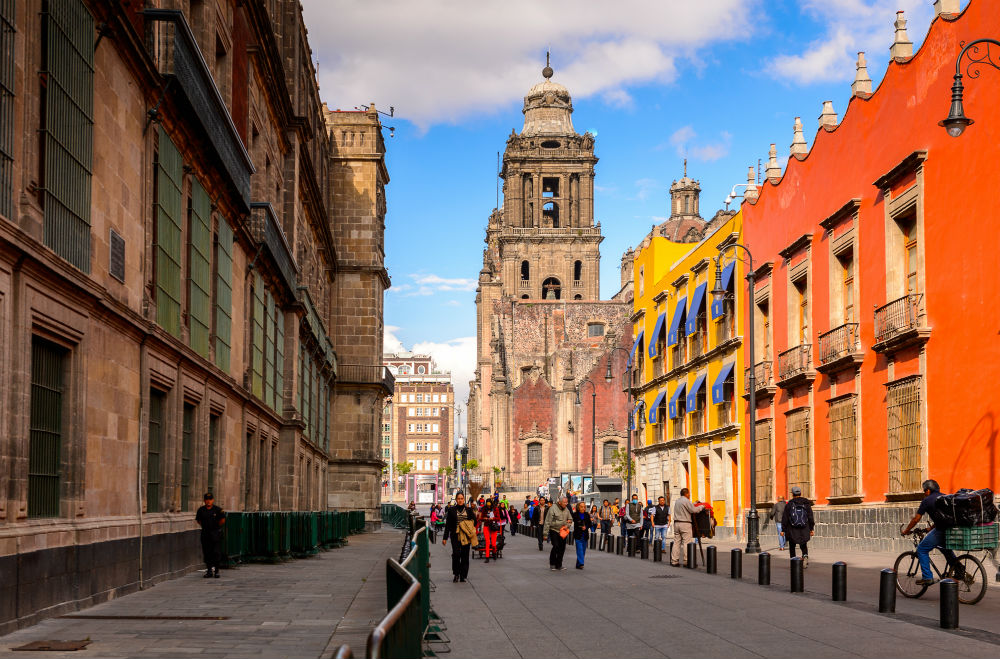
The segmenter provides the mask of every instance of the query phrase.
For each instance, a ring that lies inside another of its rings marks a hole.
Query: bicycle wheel
[[[965,571],[965,579],[958,582],[958,598],[961,603],[968,604],[977,604],[985,595],[988,584],[984,568],[979,559],[970,554],[964,554],[957,557],[958,562],[962,565]]]
[[[915,551],[908,551],[900,554],[896,560],[894,567],[896,574],[896,585],[899,592],[908,598],[918,598],[926,592],[927,586],[918,584],[917,581],[922,578],[918,557]]]

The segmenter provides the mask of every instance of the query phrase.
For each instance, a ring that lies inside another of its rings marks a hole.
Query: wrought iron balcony
[[[251,218],[250,227],[253,238],[266,249],[279,273],[290,294],[294,295],[297,289],[296,280],[297,270],[283,232],[278,222],[270,203],[253,202],[251,206]]]
[[[696,409],[690,413],[690,423],[688,431],[688,435],[696,435],[705,432],[706,428],[705,425],[706,415],[704,409]]]
[[[204,57],[182,12],[174,9],[146,9],[141,13],[150,22],[149,49],[160,74],[175,81],[177,87],[190,106],[190,118],[201,127],[221,166],[245,205],[250,204],[250,177],[254,170],[251,160],[241,140]]]
[[[774,394],[775,389],[773,367],[773,361],[769,359],[757,363],[754,367],[753,371],[755,381],[756,393]],[[750,369],[744,370],[745,380],[745,384],[744,391],[749,392],[751,387],[750,382]],[[747,392],[743,397],[749,397]]]
[[[802,344],[782,352],[778,356],[778,387],[788,388],[809,382],[815,379],[815,371],[812,364],[812,344]]]
[[[326,361],[327,366],[332,369],[333,376],[337,378],[337,356],[325,330],[321,319],[314,307],[307,289],[301,286],[298,290],[298,297],[306,312],[303,321],[316,344],[316,348]]]
[[[708,335],[706,330],[699,329],[699,330],[690,336],[691,346],[690,359],[694,359],[704,354],[708,348]]]
[[[822,372],[834,372],[849,366],[855,366],[863,360],[864,353],[860,351],[859,323],[847,323],[819,335],[819,354],[820,364],[816,369]]]
[[[338,381],[341,385],[349,384],[381,386],[390,396],[394,390],[394,376],[387,366],[379,365],[368,365],[342,364],[339,366]]]
[[[909,294],[884,305],[874,310],[874,319],[875,341],[872,347],[876,352],[890,352],[917,343],[921,343],[929,339],[930,329],[925,323],[924,302],[923,294]]]

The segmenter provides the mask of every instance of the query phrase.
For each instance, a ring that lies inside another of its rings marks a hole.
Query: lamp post
[[[722,285],[722,273],[721,262],[727,251],[732,247],[735,259],[737,248],[743,250],[748,260],[748,272],[746,276],[750,293],[747,297],[749,312],[749,321],[747,331],[749,347],[749,375],[748,379],[749,399],[749,421],[748,425],[749,455],[749,472],[750,476],[749,491],[749,507],[747,513],[747,542],[745,553],[751,554],[760,552],[759,535],[759,517],[756,507],[756,441],[755,430],[756,400],[755,395],[756,391],[754,339],[753,295],[755,283],[755,274],[751,252],[743,244],[733,243],[720,249],[719,254],[715,259],[715,282],[712,292],[713,298],[717,301],[723,300],[727,292]]]
[[[969,63],[966,68],[969,79],[979,78],[981,65],[987,65],[1000,70],[1000,63],[994,62],[991,58],[990,46],[1000,46],[1000,42],[994,39],[985,38],[971,41],[963,47],[956,61],[956,71],[952,88],[952,99],[949,114],[947,118],[939,122],[940,126],[944,127],[949,135],[953,137],[959,137],[967,127],[975,122],[964,115],[963,96],[964,88],[962,80],[961,65],[962,59],[969,53]]]
[[[627,446],[627,464],[626,475],[627,489],[626,496],[631,493],[632,463],[632,426],[631,419],[633,411],[632,406],[632,389],[628,375],[631,369],[629,364],[630,352],[624,348],[615,345],[609,352],[607,366],[605,374],[605,381],[610,384],[613,379],[612,368],[611,364],[615,353],[620,351],[626,354],[626,363],[625,368],[622,373],[622,390],[627,393],[628,407],[628,412],[626,416]]]
[[[578,386],[576,390],[576,406],[581,406],[581,400],[580,396],[581,390],[585,384],[590,384],[592,391],[592,421],[591,425],[592,429],[592,445],[591,468],[591,482],[593,488],[594,479],[596,472],[595,468],[596,452],[596,386],[587,376]]]

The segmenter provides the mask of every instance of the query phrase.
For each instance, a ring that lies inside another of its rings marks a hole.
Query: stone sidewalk
[[[509,535],[503,559],[486,564],[474,560],[468,583],[455,585],[450,578],[450,548],[432,545],[432,577],[437,585],[431,603],[446,622],[452,657],[684,657],[689,656],[766,657],[909,657],[917,655],[979,657],[1000,656],[1000,636],[985,630],[947,632],[935,627],[929,618],[903,613],[892,617],[876,614],[874,601],[853,601],[853,590],[846,604],[833,603],[816,593],[793,595],[783,586],[760,587],[754,583],[756,572],[743,571],[746,579],[735,582],[728,577],[728,556],[720,556],[720,574],[714,575],[639,559],[588,551],[586,569],[574,570],[574,552],[566,551],[566,571],[552,573],[548,568],[548,546],[539,553],[535,539]],[[830,573],[810,567],[807,584],[819,573],[827,580]],[[936,614],[937,600],[919,603]]]
[[[378,532],[350,536],[348,545],[307,558],[274,565],[250,564],[223,571],[221,579],[204,579],[200,571],[109,602],[0,637],[0,657],[125,657],[331,657],[341,643],[350,645],[356,657],[364,655],[368,632],[386,613],[385,562],[388,557],[398,558],[403,537],[400,531],[386,529]],[[10,649],[37,640],[88,639],[92,641],[86,650],[75,652],[14,652]]]

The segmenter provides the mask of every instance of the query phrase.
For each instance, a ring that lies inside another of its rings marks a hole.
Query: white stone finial
[[[858,55],[856,67],[856,77],[851,87],[852,91],[852,95],[857,96],[864,94],[872,94],[872,81],[869,75],[866,64],[865,54],[862,50]]]
[[[758,188],[756,184],[756,176],[754,166],[749,166],[748,169],[747,186],[743,197],[748,201],[754,201],[758,198],[759,194]]]
[[[907,22],[905,18],[905,13],[902,9],[896,12],[896,19],[894,23],[895,29],[894,41],[890,49],[890,56],[895,59],[908,58],[913,55],[913,43],[909,40],[906,28]]]
[[[935,16],[938,16],[942,14],[947,14],[952,15],[960,13],[960,4],[959,0],[935,0],[934,5]]]
[[[793,141],[790,147],[790,153],[792,156],[805,155],[808,150],[806,141],[804,137],[802,123],[800,117],[796,117],[794,122],[793,135]]]
[[[838,122],[838,116],[834,110],[832,101],[828,100],[823,102],[823,108],[821,114],[818,118],[819,127],[822,128],[826,126],[835,127]]]
[[[770,143],[768,163],[765,173],[767,178],[773,182],[777,182],[781,176],[781,170],[779,164],[778,166],[776,151],[776,144]]]

